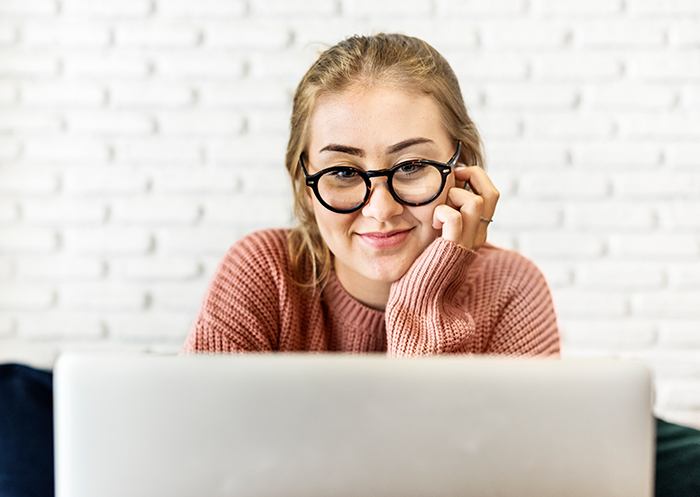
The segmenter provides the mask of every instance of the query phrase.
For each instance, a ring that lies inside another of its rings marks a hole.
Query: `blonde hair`
[[[386,84],[409,91],[418,91],[432,96],[438,105],[445,128],[454,140],[462,143],[460,162],[484,167],[480,136],[466,109],[457,78],[444,57],[425,41],[407,35],[382,33],[371,36],[352,36],[324,51],[306,73],[297,87],[294,95],[290,134],[286,154],[286,167],[291,178],[294,196],[294,211],[298,224],[290,232],[288,238],[289,255],[295,280],[299,286],[322,290],[332,270],[332,256],[320,233],[312,208],[306,200],[306,184],[299,162],[308,144],[310,116],[320,95],[342,92],[350,87]]]

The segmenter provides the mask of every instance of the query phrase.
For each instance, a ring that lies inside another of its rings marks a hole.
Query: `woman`
[[[219,267],[183,349],[188,352],[301,351],[385,352],[393,357],[449,353],[547,355],[559,353],[559,336],[549,289],[539,270],[521,255],[486,244],[488,224],[492,221],[499,195],[483,168],[479,135],[466,110],[457,79],[445,59],[427,43],[415,38],[392,33],[348,38],[322,53],[300,82],[294,98],[286,163],[293,185],[298,226],[292,230],[266,230],[253,233],[231,247]]]

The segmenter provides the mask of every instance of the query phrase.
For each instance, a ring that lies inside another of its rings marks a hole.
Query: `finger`
[[[473,191],[484,199],[484,207],[481,215],[482,219],[476,237],[476,244],[481,245],[486,241],[489,224],[489,220],[493,219],[500,194],[485,171],[479,167],[468,167],[464,168],[459,168],[455,169],[455,174],[459,182],[463,178],[473,187]]]
[[[441,204],[436,207],[433,213],[433,227],[436,229],[442,229],[441,237],[455,243],[462,244],[462,216],[459,211],[445,204]]]
[[[462,227],[461,244],[468,248],[478,248],[481,244],[478,238],[478,233],[480,228],[479,223],[480,216],[482,216],[484,200],[479,196],[459,188],[451,188],[448,194],[448,200],[457,208],[462,219]]]

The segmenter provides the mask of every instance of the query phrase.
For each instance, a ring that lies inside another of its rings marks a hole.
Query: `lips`
[[[397,230],[385,232],[378,232],[358,233],[362,241],[367,245],[375,249],[384,249],[395,248],[401,245],[408,237],[413,228],[405,230]]]

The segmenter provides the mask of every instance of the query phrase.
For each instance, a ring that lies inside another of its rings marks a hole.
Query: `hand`
[[[442,230],[442,238],[452,241],[468,249],[476,250],[484,244],[486,240],[489,222],[493,217],[500,194],[482,168],[477,166],[467,166],[459,165],[454,170],[456,186],[448,191],[447,202],[436,207],[433,216],[433,228]],[[468,183],[471,187],[472,191],[462,188]]]

